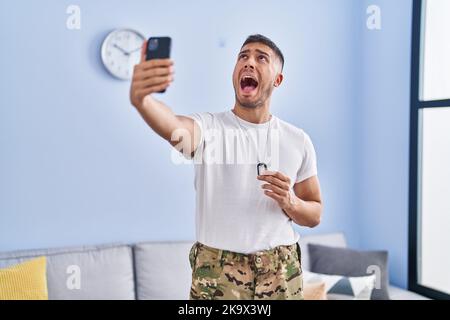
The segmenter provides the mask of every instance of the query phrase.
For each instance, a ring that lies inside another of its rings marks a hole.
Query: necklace
[[[257,158],[257,175],[259,175],[263,172],[261,170],[263,167],[265,171],[269,168],[268,167],[266,163],[261,161],[260,155],[258,151],[258,146],[257,141],[253,141],[253,138],[252,140],[255,145],[256,154]],[[270,135],[272,122],[272,115],[269,120],[269,123],[267,131],[267,135],[265,151],[266,155],[269,148],[270,142],[269,144],[270,139]],[[236,114],[232,111],[232,112],[239,127],[242,133],[244,133],[244,129],[239,120]],[[245,135],[248,141],[250,142],[250,138],[248,136],[247,131],[245,131]]]

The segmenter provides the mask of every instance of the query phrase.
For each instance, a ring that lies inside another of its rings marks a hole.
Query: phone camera
[[[158,39],[150,39],[149,42],[148,49],[152,51],[157,49],[158,47]]]

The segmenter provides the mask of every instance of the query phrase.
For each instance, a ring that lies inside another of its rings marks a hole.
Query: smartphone
[[[170,58],[171,44],[171,38],[169,37],[150,37],[147,43],[146,58],[146,60],[157,59],[163,59]],[[163,93],[167,90],[161,90],[163,91],[159,91],[159,93]]]

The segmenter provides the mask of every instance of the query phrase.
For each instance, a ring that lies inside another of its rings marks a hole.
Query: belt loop
[[[198,242],[196,242],[194,250],[194,255],[196,259],[198,251],[199,250],[200,244],[199,242]]]
[[[301,249],[299,244],[297,241],[296,246],[297,251],[299,262],[300,260],[300,265],[301,263]]]
[[[225,250],[219,249],[218,251],[218,255],[217,257],[220,263],[221,268],[223,265],[223,251]]]

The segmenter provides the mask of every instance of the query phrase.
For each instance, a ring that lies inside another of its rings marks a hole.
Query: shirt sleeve
[[[197,136],[201,136],[200,137],[199,143],[195,151],[191,154],[183,154],[184,157],[190,160],[196,158],[201,155],[203,148],[204,150],[205,138],[205,133],[208,127],[208,117],[209,113],[194,113],[186,116],[192,119],[193,119],[196,124],[197,124],[198,128],[196,126],[194,129],[194,137],[195,139]]]
[[[304,135],[304,152],[301,166],[297,173],[297,177],[296,182],[297,183],[301,182],[313,176],[317,175],[317,171],[316,154],[314,147],[310,138],[305,132]]]

